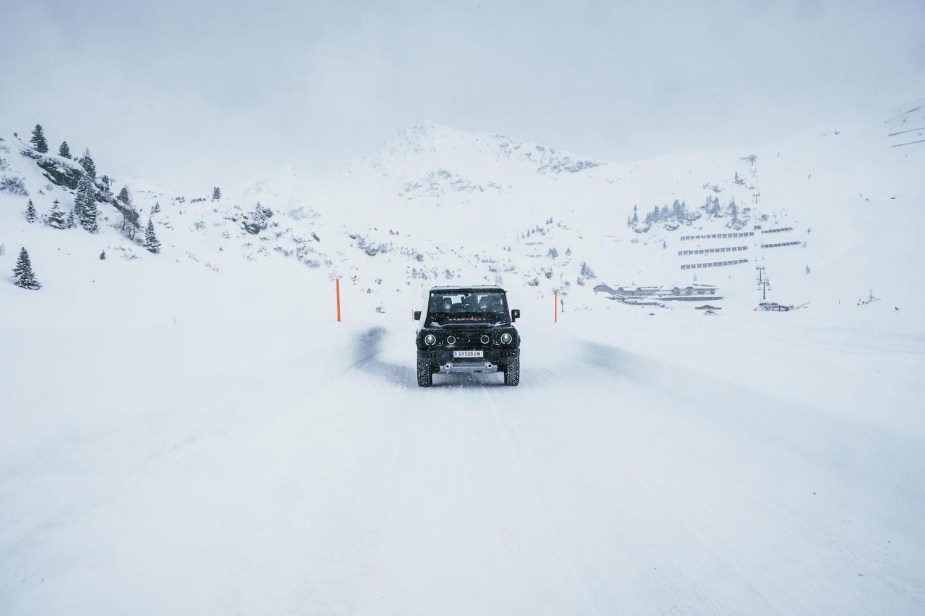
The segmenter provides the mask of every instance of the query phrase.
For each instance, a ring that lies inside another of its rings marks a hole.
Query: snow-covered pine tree
[[[65,227],[69,229],[76,227],[76,223],[74,210],[72,208],[67,215]]]
[[[150,252],[156,254],[160,252],[161,245],[155,234],[153,222],[149,217],[145,235],[145,248]]]
[[[78,185],[75,207],[82,227],[89,232],[94,233],[98,230],[97,217],[97,210],[93,186],[89,174],[85,174],[81,178]]]
[[[34,129],[30,141],[36,150],[41,153],[48,153],[48,145],[41,125],[37,124]]]
[[[92,158],[88,149],[86,149],[83,155],[78,161],[90,177],[91,178],[95,179],[96,175],[96,169],[95,164]]]
[[[25,215],[27,222],[31,223],[35,222],[36,218],[36,211],[33,203],[31,199],[28,202],[26,211]]]
[[[154,205],[151,210],[151,214],[155,214],[160,213],[161,209],[158,201]]]
[[[730,202],[727,207],[727,212],[731,219],[729,224],[727,226],[733,227],[737,227],[739,224],[739,209],[733,198]]]
[[[139,213],[132,203],[132,197],[126,186],[123,186],[118,195],[117,199],[122,205],[117,204],[116,207],[123,214],[122,230],[130,239],[134,239],[136,229],[140,227],[139,221],[140,217]]]
[[[57,229],[63,229],[67,227],[67,224],[64,212],[60,209],[58,200],[57,199],[53,201],[52,208],[44,221],[47,225]]]
[[[272,216],[272,211],[267,208],[265,208],[258,202],[254,211],[242,224],[245,231],[255,235],[267,228],[267,219]]]
[[[212,201],[217,201],[221,199],[221,193],[220,188],[216,186],[216,187],[213,188]]]
[[[40,289],[42,285],[38,282],[32,269],[30,256],[24,246],[23,247],[13,271],[16,285],[25,289],[36,290]]]
[[[71,154],[68,143],[64,140],[59,147],[58,155],[69,159],[71,158]]]

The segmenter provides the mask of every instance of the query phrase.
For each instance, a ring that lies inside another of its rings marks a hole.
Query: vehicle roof
[[[451,291],[474,290],[492,290],[506,292],[502,287],[491,285],[458,285],[454,286],[439,286],[431,287],[429,291]]]

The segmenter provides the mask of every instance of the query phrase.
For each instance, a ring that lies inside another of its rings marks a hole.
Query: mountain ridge
[[[225,276],[245,263],[260,262],[302,277],[317,284],[340,276],[364,295],[367,309],[387,307],[409,288],[440,282],[506,284],[540,300],[554,287],[580,306],[607,310],[611,304],[593,294],[595,284],[685,286],[693,281],[722,283],[724,296],[744,306],[754,303],[754,266],[764,263],[786,301],[845,301],[880,284],[896,304],[922,301],[892,270],[901,272],[917,249],[909,236],[922,216],[912,205],[925,191],[915,171],[925,150],[913,146],[893,148],[887,136],[900,122],[915,123],[916,113],[906,113],[901,118],[794,137],[762,149],[685,154],[624,165],[606,163],[572,172],[539,172],[546,159],[505,155],[509,137],[475,134],[423,122],[387,147],[396,157],[377,166],[353,166],[353,172],[307,179],[289,167],[226,191],[220,200],[171,196],[166,188],[143,180],[128,184],[143,226],[149,218],[164,246],[162,255],[148,255],[139,239],[124,238],[118,213],[104,205],[99,234],[54,230],[22,219],[26,199],[33,198],[41,216],[55,199],[69,207],[75,195],[68,187],[56,186],[20,150],[31,146],[8,137],[1,145],[7,168],[0,175],[20,178],[29,196],[0,194],[0,239],[13,253],[17,237],[38,248],[33,260],[40,275],[44,264],[64,265],[59,250],[81,251],[86,259],[106,250],[130,263],[164,261]],[[733,262],[718,251],[745,245],[682,238],[728,235],[732,215],[735,229],[764,224],[790,230],[768,241],[753,232],[741,254],[745,264],[690,271],[683,268],[700,263]],[[910,224],[901,229],[886,229],[879,208],[894,208]],[[871,238],[869,228],[896,239],[883,245]],[[644,226],[632,225],[633,214],[660,222]],[[869,264],[860,256],[873,241]],[[11,267],[8,256],[0,259],[0,267]],[[63,271],[80,278],[70,263]]]

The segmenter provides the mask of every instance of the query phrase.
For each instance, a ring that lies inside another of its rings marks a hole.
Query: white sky
[[[95,0],[0,0],[0,130],[28,135],[35,123],[42,123],[53,150],[65,138],[75,153],[89,147],[103,173],[144,176],[192,195],[207,193],[213,184],[228,187],[289,164],[309,176],[339,169],[349,160],[376,150],[389,133],[422,119],[474,131],[499,132],[606,160],[628,161],[679,151],[759,144],[802,130],[897,106],[925,96],[925,2],[918,0],[776,2],[772,0],[723,0],[704,2],[560,2],[375,1]]]

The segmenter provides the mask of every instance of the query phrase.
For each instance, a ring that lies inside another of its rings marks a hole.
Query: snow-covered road
[[[5,330],[5,423],[0,464],[0,614],[892,614],[918,614],[925,603],[925,542],[922,419],[897,405],[921,392],[922,340],[853,355],[844,346],[864,342],[796,332],[776,344],[790,348],[800,339],[800,358],[785,368],[771,361],[760,378],[742,379],[734,370],[745,352],[736,333],[713,337],[708,362],[667,347],[644,353],[647,322],[641,321],[623,346],[610,337],[525,323],[522,385],[505,388],[499,375],[438,377],[430,390],[415,387],[409,330],[391,322],[343,327],[183,327]],[[748,356],[752,372],[780,355],[772,349],[765,356]],[[807,379],[805,372],[830,360],[841,363]],[[685,348],[697,347],[698,335],[687,334]]]

